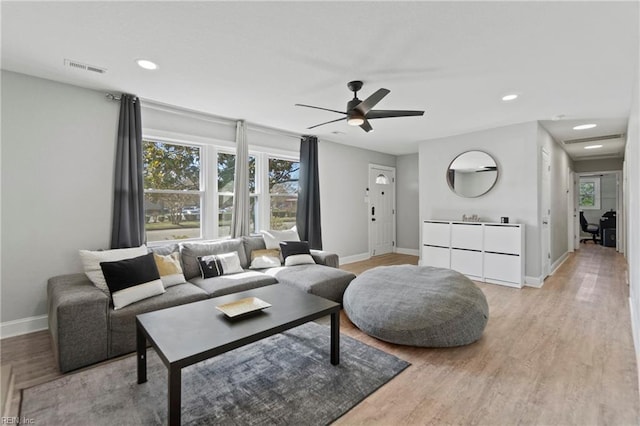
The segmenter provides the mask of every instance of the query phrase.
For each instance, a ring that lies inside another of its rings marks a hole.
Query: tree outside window
[[[299,162],[290,160],[274,158],[269,158],[269,168],[268,172],[270,203],[270,229],[279,230],[292,228],[296,223],[296,217],[299,187],[298,183],[299,177]]]
[[[196,146],[182,145],[149,140],[143,140],[143,167],[145,202],[145,227],[148,241],[173,240],[192,238],[197,238],[201,236],[201,225],[200,214],[202,197],[200,160],[201,156],[200,147]]]
[[[579,181],[579,205],[580,209],[591,209],[600,210],[600,179],[596,177],[581,178]]]

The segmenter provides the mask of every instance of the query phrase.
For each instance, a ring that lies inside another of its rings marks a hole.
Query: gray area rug
[[[309,322],[301,326],[184,369],[182,373],[182,424],[191,425],[230,424],[247,425],[275,424],[318,425],[331,423],[410,365],[405,361],[341,334],[341,363],[337,366],[331,366],[329,356],[330,344],[328,327]],[[167,370],[153,350],[148,350],[148,382],[138,386],[135,355],[23,390],[20,416],[32,420],[39,425],[146,425],[167,424]]]

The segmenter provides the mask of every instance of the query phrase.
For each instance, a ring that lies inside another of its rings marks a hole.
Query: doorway
[[[370,256],[375,256],[393,252],[395,247],[395,235],[396,231],[395,216],[395,168],[391,167],[371,164],[369,166],[368,208],[369,252]]]
[[[551,168],[550,155],[547,150],[543,149],[541,151],[542,156],[541,171],[541,245],[542,267],[542,276],[543,280],[550,274],[551,264],[550,243],[551,239],[550,230],[551,204]]]
[[[574,225],[577,237],[576,249],[580,246],[578,241],[591,237],[591,234],[585,234],[581,229],[579,219],[579,212],[583,211],[588,223],[599,226],[598,239],[601,245],[612,247],[621,252],[622,248],[620,237],[624,232],[624,224],[622,218],[623,213],[622,206],[622,188],[621,181],[622,175],[621,171],[603,171],[601,172],[588,172],[576,173],[575,186],[574,190],[576,194],[574,207],[577,212]],[[587,189],[581,189],[581,181],[586,188],[591,188],[594,192],[591,198],[586,194],[580,194]]]

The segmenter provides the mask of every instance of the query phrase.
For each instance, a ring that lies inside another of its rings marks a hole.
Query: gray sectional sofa
[[[329,252],[312,250],[311,254],[316,264],[277,267],[263,270],[249,270],[252,251],[266,248],[261,235],[216,241],[202,242],[190,242],[149,248],[159,254],[168,254],[179,249],[184,274],[187,282],[166,288],[166,292],[135,303],[115,311],[109,296],[93,284],[84,273],[71,274],[54,277],[48,280],[49,329],[51,334],[54,353],[61,371],[67,372],[111,358],[135,351],[135,315],[147,312],[278,283],[295,287],[307,292],[342,303],[343,292],[356,275],[338,269],[338,255]],[[243,273],[204,279],[200,275],[197,256],[227,253],[237,251],[243,268]]]

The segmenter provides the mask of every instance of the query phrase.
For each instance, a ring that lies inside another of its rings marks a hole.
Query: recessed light
[[[149,60],[143,59],[139,59],[135,62],[141,67],[147,70],[156,70],[159,66],[153,62]]]
[[[511,101],[517,99],[519,95],[514,93],[512,94],[508,94],[502,97],[502,100],[505,101]]]
[[[594,128],[598,125],[595,124],[585,124],[581,125],[578,125],[572,128],[575,130],[582,130]]]
[[[602,145],[592,145],[584,147],[584,149],[596,149],[601,148],[604,146]]]

